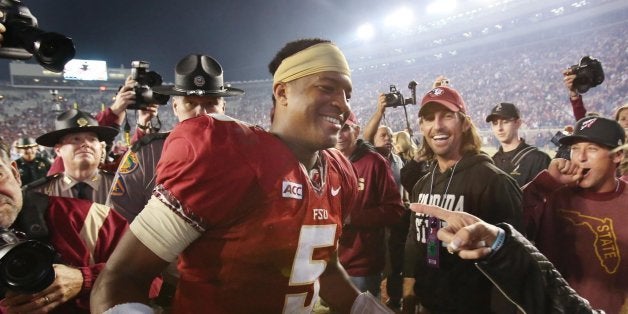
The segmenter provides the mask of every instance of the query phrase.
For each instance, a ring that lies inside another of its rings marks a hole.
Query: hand
[[[42,291],[34,294],[21,294],[14,292],[8,291],[0,304],[7,313],[45,313],[49,312],[60,305],[75,297],[81,290],[83,283],[83,278],[80,270],[60,264],[54,264],[55,275],[55,279],[52,284]]]
[[[562,184],[569,185],[576,185],[582,177],[583,168],[582,169],[574,163],[569,160],[564,159],[560,158],[552,159],[548,167],[548,171],[551,176],[557,181]]]
[[[449,79],[442,75],[439,75],[435,80],[432,86],[432,90],[433,89],[440,86],[449,86]]]
[[[479,218],[470,214],[464,212],[450,211],[437,206],[412,203],[409,208],[418,213],[424,214],[438,218],[447,222],[447,226],[439,229],[437,235],[438,239],[448,244],[447,250],[452,254],[457,253],[462,259],[478,259],[487,256],[491,251],[490,247],[496,238],[500,228],[494,225],[486,223]]]
[[[572,74],[571,69],[567,69],[562,72],[563,76],[563,81],[565,86],[570,92],[570,97],[573,98],[577,98],[579,95],[573,86],[573,82],[576,76],[575,74]]]
[[[0,23],[0,44],[3,40],[3,35],[2,35],[6,30],[6,26],[5,28],[4,24]],[[4,15],[3,12],[0,11],[0,17],[1,19]]]
[[[152,104],[145,107],[145,108],[138,111],[138,116],[137,123],[140,125],[147,125],[154,117],[158,115],[158,111],[159,105],[155,104]]]
[[[130,75],[126,80],[124,86],[119,90],[111,107],[111,111],[118,116],[121,116],[122,112],[123,114],[129,105],[135,104],[135,96],[134,87],[137,83],[136,81],[131,79]]]
[[[378,97],[377,109],[380,114],[382,114],[385,112],[386,108],[386,98],[385,93],[381,93]]]

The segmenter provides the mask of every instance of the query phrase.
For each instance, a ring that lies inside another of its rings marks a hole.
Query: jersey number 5
[[[337,225],[303,225],[300,233],[299,242],[292,268],[289,284],[291,286],[305,285],[314,284],[314,294],[312,300],[309,305],[305,304],[307,293],[295,294],[286,295],[283,313],[311,313],[314,302],[318,297],[319,289],[318,277],[324,272],[327,263],[322,260],[314,260],[313,255],[314,249],[332,246],[334,245],[335,234]]]

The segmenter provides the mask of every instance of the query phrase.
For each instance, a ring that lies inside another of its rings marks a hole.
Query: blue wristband
[[[505,231],[501,228],[499,228],[497,236],[490,249],[491,249],[491,252],[495,252],[500,249],[503,245],[505,241],[506,235]]]

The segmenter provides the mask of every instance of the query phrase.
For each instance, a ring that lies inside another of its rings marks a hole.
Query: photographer
[[[127,227],[126,221],[119,215],[105,206],[88,201],[73,198],[51,197],[38,193],[22,194],[20,187],[21,183],[20,176],[15,163],[10,160],[9,147],[0,139],[0,227],[24,232],[28,238],[48,243],[57,251],[57,257],[54,266],[54,281],[40,291],[33,293],[27,293],[15,291],[7,291],[4,299],[0,303],[0,311],[12,313],[51,312],[62,313],[88,313],[90,291],[95,280]],[[5,278],[0,277],[0,282],[4,282]],[[97,222],[87,225],[87,221]]]

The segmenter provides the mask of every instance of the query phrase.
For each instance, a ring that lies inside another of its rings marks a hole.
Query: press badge
[[[439,268],[439,254],[441,243],[437,237],[437,233],[440,226],[440,222],[438,218],[434,217],[430,217],[428,221],[428,226],[429,226],[427,238],[427,249],[426,260],[428,265],[435,268]]]

